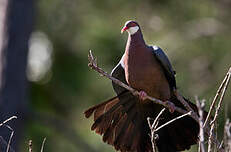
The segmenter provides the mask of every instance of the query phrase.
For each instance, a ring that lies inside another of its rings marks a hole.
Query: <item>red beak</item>
[[[129,28],[126,26],[124,26],[121,31],[121,34]]]

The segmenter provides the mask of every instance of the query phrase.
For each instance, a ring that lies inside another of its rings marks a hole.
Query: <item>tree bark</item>
[[[0,122],[1,122],[14,115],[15,115],[19,118],[8,123],[15,132],[12,142],[11,147],[17,151],[19,142],[23,131],[23,127],[28,109],[27,102],[27,87],[26,72],[28,49],[28,41],[32,32],[34,12],[34,0],[8,0],[8,5],[6,0],[2,0],[6,2],[5,17],[0,17],[0,21],[2,24],[0,26],[0,76]],[[8,142],[11,132],[5,127],[0,127],[0,136],[2,136],[4,140]],[[6,151],[6,145],[0,145],[0,151]]]

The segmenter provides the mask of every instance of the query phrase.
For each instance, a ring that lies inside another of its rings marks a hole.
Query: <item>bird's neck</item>
[[[138,54],[143,54],[143,52],[142,52],[146,46],[145,42],[143,38],[143,36],[140,30],[138,30],[135,34],[131,35],[129,34],[126,46],[125,54],[128,56],[133,58],[134,57],[140,55]]]
[[[135,68],[141,67],[138,65],[142,65],[139,63],[142,63],[145,59],[147,56],[147,52],[146,45],[143,38],[141,31],[139,30],[138,32],[132,35],[129,35],[128,38],[125,52],[124,61],[125,69],[127,77],[128,76],[130,72],[131,75],[135,75],[137,74],[133,67],[137,67]]]
[[[131,35],[132,34],[129,34],[127,43],[127,47],[141,47],[145,46],[145,42],[143,38],[143,36],[141,30],[138,30],[135,34]]]

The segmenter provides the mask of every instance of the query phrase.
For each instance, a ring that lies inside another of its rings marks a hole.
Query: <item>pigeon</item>
[[[177,90],[175,76],[175,72],[167,56],[161,48],[157,46],[150,46],[145,43],[139,24],[135,21],[127,21],[121,31],[121,33],[128,32],[128,37],[125,52],[120,61],[112,71],[111,75],[122,82],[139,91],[139,95],[135,95],[124,88],[112,82],[112,85],[117,96],[103,102],[88,109],[84,112],[86,118],[89,118],[94,113],[94,122],[90,129],[103,136],[102,137],[103,141],[113,146],[117,150],[123,152],[153,152],[150,135],[151,133],[147,120],[148,117],[155,119],[163,107],[147,99],[147,95],[154,97],[163,101],[170,101],[175,105],[184,109],[184,107],[177,98],[173,91]],[[191,145],[196,144],[198,140],[199,124],[189,116],[186,116],[164,127],[156,132],[157,138],[156,136],[155,143],[159,152],[176,152],[190,149]],[[163,124],[182,114],[174,111],[174,108],[170,108],[170,110],[163,113],[159,120],[159,125]],[[185,98],[184,99],[186,100],[193,110],[197,111],[197,106]]]

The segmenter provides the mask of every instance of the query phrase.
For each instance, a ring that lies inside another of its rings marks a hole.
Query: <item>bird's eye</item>
[[[132,22],[131,24],[131,28],[132,27],[136,26],[136,24]]]

